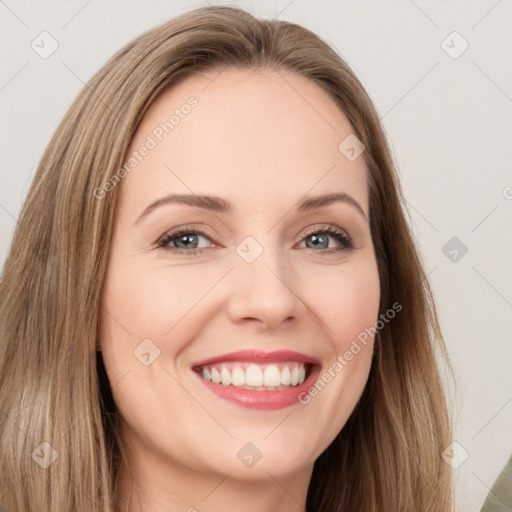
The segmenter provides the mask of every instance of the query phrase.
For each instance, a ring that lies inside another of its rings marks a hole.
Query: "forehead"
[[[125,195],[152,198],[157,187],[161,194],[176,191],[184,193],[210,193],[222,196],[254,197],[262,201],[270,201],[279,196],[285,201],[288,194],[293,200],[310,192],[315,194],[339,190],[350,193],[367,209],[366,170],[363,157],[350,162],[337,147],[353,130],[346,116],[322,88],[309,79],[289,71],[265,69],[252,70],[228,68],[188,77],[159,96],[146,113],[138,129],[128,155],[145,145],[152,148],[128,176]]]

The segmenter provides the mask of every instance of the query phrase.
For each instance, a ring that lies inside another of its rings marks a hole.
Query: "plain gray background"
[[[283,19],[306,26],[332,45],[352,67],[376,104],[391,142],[411,215],[411,222],[435,293],[444,334],[459,380],[453,411],[456,422],[454,457],[446,457],[455,468],[460,511],[479,511],[491,486],[512,452],[512,370],[511,309],[512,157],[512,72],[510,67],[512,48],[512,6],[510,0],[458,1],[397,0],[381,2],[289,0],[224,2],[212,1],[48,1],[41,3],[18,0],[0,1],[0,42],[1,46],[0,97],[1,118],[0,263],[5,259],[22,203],[43,151],[65,111],[84,84],[117,49],[142,32],[188,10],[212,4],[240,6],[258,16]],[[45,30],[59,45],[53,54],[43,59],[31,46],[33,41],[49,50],[52,43]]]

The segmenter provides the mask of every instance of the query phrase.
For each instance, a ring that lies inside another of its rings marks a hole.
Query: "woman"
[[[190,12],[140,36],[117,53],[88,83],[64,118],[44,154],[22,211],[1,283],[0,444],[1,509],[7,511],[76,511],[191,510],[382,511],[452,511],[452,475],[441,455],[451,442],[450,423],[435,353],[447,360],[431,293],[403,213],[401,191],[378,115],[363,87],[342,59],[309,30],[286,22],[259,20],[240,9],[209,7]]]

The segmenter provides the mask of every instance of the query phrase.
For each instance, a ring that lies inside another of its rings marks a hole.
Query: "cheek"
[[[103,294],[101,334],[100,341],[106,369],[113,388],[114,398],[119,409],[133,426],[145,424],[139,412],[143,409],[154,424],[165,425],[172,415],[166,416],[156,403],[151,412],[147,411],[147,405],[155,401],[155,383],[168,394],[173,380],[165,371],[168,362],[174,358],[187,343],[190,328],[187,315],[211,286],[207,279],[198,272],[182,272],[157,269],[149,265],[136,268],[127,261],[110,267]],[[175,407],[188,405],[182,393],[174,397]]]
[[[129,332],[132,340],[148,338],[163,339],[200,300],[202,296],[206,293],[215,281],[208,278],[204,272],[190,271],[167,271],[161,268],[155,269],[147,268],[118,268],[112,271],[105,288],[103,304],[113,318],[105,317],[107,324],[114,324],[113,328],[119,331]]]
[[[207,294],[219,280],[219,273],[214,271],[206,273],[195,268],[172,269],[153,266],[149,264],[135,268],[135,264],[123,262],[112,266],[109,271],[103,294],[102,324],[100,342],[105,362],[111,382],[117,382],[129,372],[131,377],[147,383],[156,378],[153,373],[164,369],[168,363],[176,360],[202,325],[195,318],[204,314],[204,307],[209,304]],[[150,366],[143,365],[149,358]]]
[[[317,389],[312,391],[312,397],[321,394],[325,413],[336,429],[344,423],[355,406],[366,384],[372,360],[375,328],[379,313],[380,289],[377,266],[373,258],[359,263],[341,268],[334,276],[331,273],[329,291],[322,296],[318,296],[317,310],[322,312],[321,318],[329,333],[330,344],[327,365],[322,368]],[[326,394],[322,392],[324,386],[330,389]]]
[[[343,344],[348,338],[353,339],[357,338],[360,334],[367,331],[369,327],[373,327],[377,319],[380,297],[380,291],[377,273],[369,272],[357,276],[353,276],[350,280],[343,282],[343,290],[340,291],[339,300],[339,316],[336,325],[336,331],[341,335],[337,339]]]
[[[363,333],[367,333],[368,329],[374,326],[378,316],[380,297],[380,287],[377,266],[373,258],[340,268],[339,272],[329,274],[328,279],[329,286],[323,294],[316,293],[316,309],[330,334],[333,346],[337,355],[344,353],[350,346],[351,342]]]

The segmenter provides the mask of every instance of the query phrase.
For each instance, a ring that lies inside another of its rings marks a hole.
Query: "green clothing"
[[[506,465],[496,480],[486,499],[480,512],[512,512],[512,455]]]

